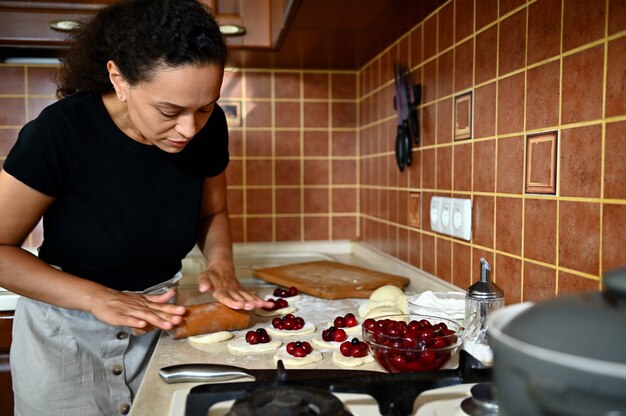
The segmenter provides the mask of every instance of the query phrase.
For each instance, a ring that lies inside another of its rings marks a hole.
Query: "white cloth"
[[[113,327],[98,320],[90,313],[62,308],[22,297],[19,301],[15,311],[10,359],[15,403],[15,416],[93,416],[127,414],[161,331],[153,331],[141,336],[132,336],[128,327]],[[182,274],[178,273],[174,278],[143,291],[148,294],[162,293],[176,285]]]

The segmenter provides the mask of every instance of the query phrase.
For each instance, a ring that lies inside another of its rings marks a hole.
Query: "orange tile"
[[[432,198],[436,195],[431,192],[422,192],[421,198],[422,202],[422,217],[421,221],[422,225],[421,228],[424,230],[432,231],[430,219],[430,207]]]
[[[423,28],[423,48],[424,60],[429,59],[437,53],[437,14],[433,14],[422,22]]]
[[[423,188],[428,189],[435,189],[436,156],[435,149],[424,149],[422,152],[422,184]]]
[[[257,160],[249,159],[245,161],[245,167],[246,185],[256,186],[265,185],[272,185],[272,161],[268,159],[262,160]]]
[[[473,39],[469,39],[455,48],[455,62],[454,85],[454,91],[457,92],[468,88],[472,86],[473,70],[473,57],[474,53],[473,48]]]
[[[402,226],[408,226],[409,214],[409,196],[408,192],[404,191],[395,191],[398,197],[397,208],[396,206],[397,212],[397,218],[398,216],[397,222]],[[418,204],[418,210],[419,208],[419,202]]]
[[[452,283],[456,286],[462,289],[467,289],[472,284],[471,279],[471,250],[469,246],[453,241],[452,266]]]
[[[356,175],[357,168],[357,164],[355,160],[345,160],[332,160],[331,164],[332,168],[332,183],[335,184],[348,185],[352,185],[356,184],[357,180]]]
[[[556,131],[546,132],[526,135],[526,163],[525,192],[533,194],[556,194],[557,180],[557,172],[558,132]]]
[[[331,211],[334,213],[356,213],[356,198],[357,194],[356,189],[352,188],[336,188],[332,190],[332,207]]]
[[[447,282],[452,282],[452,263],[451,259],[452,241],[441,238],[436,238],[437,250],[436,271],[437,271],[436,275],[441,279]]]
[[[0,129],[0,158],[5,157],[13,146],[18,137],[19,129]]]
[[[336,102],[332,102],[332,112],[331,116],[332,120],[332,128],[356,128],[356,103]]]
[[[249,156],[268,156],[268,157],[272,155],[272,140],[270,131],[247,131],[246,136],[246,155]]]
[[[300,156],[300,133],[296,131],[275,131],[275,156]]]
[[[606,117],[626,115],[626,95],[624,92],[626,88],[626,62],[624,58],[626,55],[626,37],[622,37],[608,42],[607,73],[606,100]]]
[[[626,267],[626,255],[624,249],[626,245],[626,236],[624,232],[626,228],[626,205],[603,204],[603,218],[602,231],[603,235],[602,248],[602,269],[604,273],[619,267]]]
[[[233,160],[231,159],[225,172],[226,176],[227,184],[231,186],[239,186],[243,185],[243,162],[240,160]]]
[[[498,38],[497,26],[493,26],[477,35],[475,39],[475,83],[480,84],[488,80],[495,78],[497,73],[497,69],[496,65],[497,61],[497,36]]]
[[[474,170],[473,191],[478,192],[494,192],[495,188],[495,140],[488,140],[474,143],[474,151],[473,160]]]
[[[497,161],[497,193],[521,194],[524,190],[524,140],[523,136],[515,136],[517,137],[502,138],[498,140]]]
[[[329,160],[308,160],[304,159],[304,185],[324,185],[329,183]]]
[[[524,257],[550,264],[556,264],[556,250],[557,208],[557,204],[555,200],[541,199],[531,199],[529,198],[525,200],[524,221]]]
[[[304,217],[304,241],[329,240],[329,217]]]
[[[246,97],[251,98],[271,98],[271,80],[272,74],[267,72],[245,72],[244,74]]]
[[[436,99],[437,97],[437,60],[435,59],[425,64],[423,70],[422,74],[423,78],[422,90],[423,104],[427,104]]]
[[[454,4],[455,12],[455,41],[458,42],[473,33],[474,19],[474,0],[455,0]]]
[[[226,70],[224,73],[224,78],[222,84],[220,95],[224,98],[241,98],[243,94],[242,91],[242,79],[243,77],[242,72],[236,71],[232,71]]]
[[[408,168],[409,175],[408,182],[408,187],[415,188],[421,188],[421,180],[422,158],[421,160],[422,155],[422,151],[418,151],[413,153],[413,159],[412,157],[413,162],[412,166]]]
[[[611,35],[626,29],[626,3],[622,0],[609,0],[609,7],[608,30],[608,34]]]
[[[263,127],[267,128],[271,127],[271,103],[267,102],[246,102],[245,105],[245,111],[243,115],[245,122],[246,127]]]
[[[528,65],[536,63],[557,55],[560,50],[561,10],[561,0],[540,0],[529,5],[528,10],[528,27],[527,60]]]
[[[422,252],[422,270],[433,275],[436,275],[436,271],[435,242],[435,237],[426,234],[422,236],[421,244]]]
[[[526,130],[532,130],[556,126],[558,124],[559,108],[559,92],[560,84],[559,79],[560,65],[558,61],[554,61],[531,69],[527,71],[526,100]]]
[[[276,72],[274,75],[274,97],[278,99],[286,98],[293,99],[300,99],[300,86],[301,74],[292,72]]]
[[[244,213],[243,204],[243,190],[239,189],[235,189],[229,188],[227,194],[228,211],[230,215],[240,215]]]
[[[436,136],[436,125],[437,121],[436,114],[436,104],[432,104],[426,106],[422,108],[421,129],[421,135],[420,139],[421,143],[421,146],[427,146],[435,144],[437,139]]]
[[[453,107],[452,109],[453,102],[451,98],[445,100],[437,102],[437,144],[450,143],[452,140],[452,127],[453,119],[452,115]]]
[[[623,139],[626,137],[626,121],[611,123],[606,124],[605,143],[604,191],[604,197],[614,199],[626,199],[626,181],[623,180],[626,178],[626,166],[623,161],[626,160],[626,147]]]
[[[477,0],[475,3],[476,12],[475,16],[476,24],[476,30],[480,29],[496,20],[498,16],[498,0]]]
[[[324,188],[304,188],[304,213],[329,213],[329,196],[328,189]]]
[[[352,73],[331,73],[332,91],[331,95],[333,99],[347,99],[352,100],[356,99],[356,75]]]
[[[54,98],[35,98],[29,97],[27,98],[28,116],[28,121],[35,119],[41,112],[41,111],[58,100]]]
[[[603,64],[604,66],[603,45],[594,47],[563,58],[562,103],[562,124],[598,119],[602,116]]]
[[[451,94],[452,93],[453,79],[453,51],[449,51],[441,55],[437,59],[437,98],[441,98]]]
[[[497,285],[503,290],[505,299],[505,305],[508,305],[521,302],[521,288],[522,284],[521,279],[521,261],[512,257],[507,256],[500,254],[496,254],[496,263],[490,262],[493,269],[493,273],[492,275]],[[476,272],[476,280],[478,280],[480,269],[480,263],[476,262],[473,264],[478,265]]]
[[[233,218],[231,215],[230,220],[230,227],[232,240],[234,243],[238,243],[245,242],[244,238],[244,234],[243,219],[241,218]]]
[[[0,84],[0,94],[8,94],[25,95],[25,74],[24,67],[20,66],[4,66],[0,68],[0,78],[2,81]]]
[[[304,134],[303,144],[304,156],[328,156],[329,150],[329,133],[325,131],[305,131]]]
[[[274,106],[275,110],[275,126],[279,128],[287,127],[291,128],[295,128],[300,127],[300,114],[301,108],[300,103],[296,102],[275,102]],[[305,105],[305,112],[306,110],[306,103]],[[306,122],[306,116],[305,119]]]
[[[408,262],[412,265],[418,268],[421,268],[421,233],[412,231],[408,232],[409,245]]]
[[[303,94],[304,98],[311,99],[325,99],[329,97],[329,74],[311,73],[304,72],[302,76],[303,88]]]
[[[402,262],[408,263],[409,255],[409,233],[406,229],[400,228],[398,230],[398,257]]]
[[[600,218],[600,205],[595,203],[567,201],[561,201],[559,209],[559,265],[574,270],[598,276],[599,270]]]
[[[421,63],[422,63],[422,35],[423,25],[420,24],[411,31],[409,36],[410,48],[409,54],[410,54],[409,60],[411,68],[413,68]]]
[[[300,193],[301,195],[301,189],[293,188],[278,188],[275,190],[276,206],[276,213],[281,214],[297,214],[302,211]]]
[[[357,235],[356,230],[356,217],[351,216],[347,217],[332,217],[332,233],[331,240],[349,240],[354,241]]]
[[[498,109],[497,128],[498,134],[504,134],[522,131],[524,126],[524,112],[523,108],[524,104],[524,74],[520,73],[510,77],[502,79],[498,81]]]
[[[357,143],[356,136],[356,132],[348,131],[333,131],[332,134],[331,146],[332,148],[331,152],[333,156],[356,156]]]
[[[539,265],[527,262],[524,262],[523,301],[529,301],[536,302],[556,297],[556,270]]]
[[[567,295],[586,292],[594,292],[599,291],[600,288],[599,281],[562,271],[558,271],[558,295]]]
[[[272,214],[272,193],[271,189],[246,189],[246,194],[247,214]]]
[[[523,201],[519,198],[496,197],[496,249],[516,255],[521,255],[522,239],[522,209]]]
[[[297,217],[277,217],[275,221],[276,223],[276,241],[301,241],[301,218]]]
[[[458,191],[464,191],[468,192],[471,191],[471,180],[472,158],[472,146],[471,142],[462,142],[454,145],[454,167],[453,190]]]
[[[472,241],[474,244],[490,248],[494,248],[494,239],[493,235],[494,225],[494,197],[489,196],[475,195],[473,198],[473,224]]]
[[[28,91],[28,95],[45,95],[56,96],[56,83],[57,67],[27,67]]]
[[[243,155],[243,130],[229,129],[229,154],[231,157],[235,156],[239,156],[239,157]]]
[[[275,183],[278,185],[299,185],[301,180],[301,160],[292,160],[276,159],[274,163],[275,163]]]
[[[560,195],[565,196],[590,197],[600,198],[601,192],[602,128],[599,124],[591,126],[561,130],[561,137],[559,170],[560,174]]]
[[[495,135],[496,103],[496,83],[494,82],[478,88],[474,92],[473,132],[475,138],[489,137]]]
[[[451,46],[454,40],[453,36],[454,10],[454,6],[453,2],[449,2],[441,8],[437,13],[438,21],[438,52],[442,52]]]
[[[273,240],[272,235],[272,228],[273,218],[247,218],[247,229],[246,242],[269,242]]]
[[[525,65],[526,43],[526,9],[524,9],[507,18],[499,24],[499,61],[498,74],[501,76],[519,69]]]
[[[584,45],[602,38],[604,34],[605,24],[605,2],[594,2],[592,7],[588,1],[582,0],[572,0],[564,2],[563,19],[563,50],[566,51]]]
[[[328,103],[312,102],[304,102],[304,127],[308,127],[323,128],[328,127],[329,123],[329,107]]]
[[[25,98],[0,98],[0,125],[7,126],[20,126],[24,124],[26,120],[25,117]]]
[[[452,147],[441,147],[437,149],[437,173],[436,186],[438,190],[451,190],[452,186],[452,177],[451,179],[452,171]]]
[[[499,3],[499,12],[500,16],[502,16],[510,12],[520,6],[526,2],[526,0],[500,0]]]

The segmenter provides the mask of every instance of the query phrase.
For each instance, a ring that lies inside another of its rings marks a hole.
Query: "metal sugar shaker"
[[[490,363],[492,358],[491,350],[487,344],[486,334],[487,328],[487,317],[495,310],[504,306],[504,294],[503,290],[490,280],[491,271],[491,267],[485,259],[480,258],[480,280],[471,285],[467,290],[465,299],[466,313],[464,324],[465,329],[463,335],[465,349],[481,361],[485,363]]]

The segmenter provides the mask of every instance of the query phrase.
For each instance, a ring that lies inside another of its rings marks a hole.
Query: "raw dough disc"
[[[353,327],[344,327],[340,328],[343,329],[348,335],[353,334],[361,334],[362,330],[362,326],[359,324]],[[334,322],[331,322],[327,323],[327,328],[331,327],[329,326],[334,326]]]
[[[225,341],[232,338],[233,334],[228,331],[220,331],[214,333],[192,336],[188,337],[188,340],[193,343],[204,344],[213,344]]]
[[[368,353],[365,357],[347,357],[343,356],[339,350],[333,351],[332,358],[333,362],[339,365],[347,367],[354,367],[362,365],[366,363],[373,362],[374,358]]]
[[[275,361],[282,360],[285,365],[298,366],[302,366],[306,365],[322,360],[323,356],[320,351],[313,351],[304,357],[298,358],[288,354],[284,348],[282,348],[273,357]]]
[[[290,305],[302,299],[301,295],[297,295],[289,297],[282,297],[271,295],[269,295],[265,297],[265,300],[271,299],[275,299],[275,300],[279,298],[285,299],[289,304]]]
[[[366,316],[370,310],[379,307],[383,306],[387,306],[396,307],[396,302],[395,304],[394,300],[374,301],[368,300],[361,304],[358,309],[358,315],[362,318]]]
[[[274,350],[278,348],[282,345],[282,341],[276,340],[272,340],[268,343],[250,344],[245,340],[245,336],[241,338],[238,338],[232,341],[227,344],[227,349],[233,354],[253,354],[262,353]]]
[[[393,285],[385,285],[378,288],[372,292],[369,298],[371,300],[376,301],[393,300],[398,296],[404,294],[403,290]]]
[[[296,330],[281,330],[277,329],[270,325],[266,329],[269,334],[273,336],[280,337],[288,337],[309,334],[315,332],[316,328],[314,324],[310,322],[306,322],[302,329]]]
[[[327,348],[338,349],[344,341],[339,342],[333,341],[326,341],[324,340],[320,337],[312,337],[312,342],[317,346],[321,348]],[[349,337],[346,341],[350,341]]]
[[[255,308],[254,312],[255,312],[256,315],[261,316],[283,316],[290,313],[294,313],[297,312],[297,308],[295,306],[289,305],[289,306],[271,311],[267,311],[262,309],[263,308]]]
[[[393,306],[384,305],[384,306],[375,307],[368,311],[365,317],[366,319],[371,318],[377,318],[388,315],[395,315],[402,314],[401,310]]]

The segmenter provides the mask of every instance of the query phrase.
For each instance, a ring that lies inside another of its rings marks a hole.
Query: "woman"
[[[63,99],[45,109],[37,119],[24,126],[0,173],[0,286],[24,296],[16,307],[11,358],[16,415],[104,415],[127,414],[158,333],[148,328],[171,329],[180,323],[186,308],[173,304],[181,260],[197,242],[208,260],[208,269],[198,276],[199,291],[212,290],[215,298],[230,307],[248,309],[270,305],[244,289],[235,277],[227,211],[224,171],[228,163],[228,135],[223,111],[217,106],[227,51],[218,27],[208,11],[197,0],[138,0],[120,3],[101,10],[96,17],[80,29],[62,67],[58,91]],[[19,247],[43,215],[44,239],[37,258]]]

